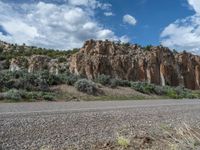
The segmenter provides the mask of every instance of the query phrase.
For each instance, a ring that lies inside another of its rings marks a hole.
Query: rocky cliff
[[[123,44],[107,41],[98,41],[90,40],[85,42],[84,46],[77,53],[77,50],[69,52],[56,51],[43,49],[34,47],[29,47],[24,45],[20,46],[0,41],[0,70],[9,69],[12,71],[26,69],[30,72],[48,70],[52,73],[57,74],[66,70],[70,69],[70,72],[79,75],[85,76],[90,79],[94,79],[101,74],[110,75],[111,77],[134,81],[140,81],[152,83],[159,85],[163,85],[177,86],[181,85],[191,89],[200,89],[200,56],[193,55],[185,52],[181,53],[176,53],[171,51],[167,48],[162,46],[153,47],[153,46],[145,48],[137,45]]]
[[[143,48],[137,45],[121,44],[108,41],[98,41],[90,40],[85,42],[83,48],[81,48],[79,52],[75,54],[71,57],[70,66],[70,71],[78,75],[83,75],[91,79],[95,78],[101,74],[109,75],[114,78],[118,78],[127,80],[138,81],[144,81],[155,84],[159,85],[163,85],[177,86],[181,85],[186,87],[190,89],[200,89],[200,56],[193,55],[185,52],[181,53],[174,53],[167,48],[160,46],[155,47]]]

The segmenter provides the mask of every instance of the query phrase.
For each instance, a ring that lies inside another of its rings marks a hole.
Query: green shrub
[[[185,88],[180,86],[176,87],[164,86],[160,86],[147,83],[143,82],[132,82],[131,85],[131,87],[137,91],[147,94],[155,94],[170,97],[168,98],[178,99],[187,98],[191,99],[198,98],[200,97],[200,95],[197,94],[192,92],[191,90]]]
[[[127,80],[122,80],[118,79],[117,82],[118,86],[127,87],[131,87],[131,82]]]
[[[176,99],[181,98],[179,96],[174,89],[173,90],[172,88],[167,91],[167,96],[171,98]]]
[[[103,85],[110,85],[111,80],[110,82],[111,78],[111,77],[107,75],[101,74],[103,75],[98,75],[98,76],[95,80],[95,82],[99,83]]]
[[[64,81],[63,76],[59,74],[59,75],[52,74],[50,73],[46,70],[47,71],[43,71],[38,74],[39,78],[46,82],[48,85],[58,85],[64,83]]]
[[[59,63],[62,63],[67,61],[68,60],[64,57],[59,57],[58,60]]]
[[[173,49],[172,52],[176,54],[178,53],[176,49]]]
[[[29,91],[24,91],[24,94],[22,98],[24,98],[24,100],[35,100],[33,101],[38,100],[44,100],[51,101],[55,100],[55,94],[47,92],[34,91],[28,92]]]
[[[112,88],[116,88],[118,85],[118,80],[116,79],[111,79],[110,82],[110,87]]]
[[[168,90],[168,87],[166,86],[157,86],[157,84],[154,88],[154,93],[158,95],[166,95]]]
[[[42,91],[46,92],[49,91],[49,87],[53,85],[58,85],[66,83],[66,84],[70,85],[74,85],[74,83],[81,77],[68,73],[64,73],[56,75],[54,74],[49,73],[47,70],[34,73],[29,73],[25,70],[20,70],[22,71],[17,71],[13,72],[9,71],[4,71],[0,72],[0,90],[5,89],[9,89],[13,88],[26,90],[29,91]]]
[[[14,89],[9,90],[7,93],[6,91],[5,98],[6,99],[18,101],[21,100],[24,93],[21,92],[21,91]]]
[[[36,100],[41,99],[41,95],[40,92],[36,92],[32,91],[30,92],[26,92],[25,99],[31,99]]]
[[[146,45],[148,46],[144,47],[145,52],[146,51],[150,51],[153,46],[151,45]]]
[[[110,81],[109,86],[112,88],[116,88],[117,86],[126,87],[130,87],[131,86],[131,82],[127,80],[115,79],[110,79],[109,83]]]
[[[27,90],[31,91],[34,90],[43,91],[47,91],[49,90],[49,86],[46,79],[42,79],[40,75],[35,73],[29,73],[26,71],[17,71],[13,72],[7,71],[2,71],[4,72],[0,72],[0,89],[9,89],[13,88]]]
[[[131,45],[128,41],[127,43],[122,43],[121,45],[127,48],[128,47]]]
[[[51,101],[55,100],[55,94],[54,94],[47,92],[34,91],[28,92],[30,91],[20,90],[13,89],[11,90],[10,90],[4,94],[2,95],[4,95],[3,99],[13,100],[17,101],[22,100],[26,101],[29,100],[44,100]]]
[[[68,75],[70,76],[66,76],[65,79],[66,84],[71,85],[73,85],[78,81],[79,77],[75,75]]]
[[[0,52],[1,56],[0,57],[4,59],[5,60],[12,59],[10,58],[15,58],[19,56],[24,56],[41,55],[46,55],[53,58],[66,57],[71,55],[72,54],[73,54],[80,50],[79,49],[75,49],[66,51],[55,50],[51,49],[39,48],[33,46],[19,45],[9,44],[9,47],[1,46],[0,47]],[[5,49],[5,52],[2,51]]]
[[[192,93],[194,92],[181,86],[179,86],[174,89],[178,95],[180,99],[181,98],[187,98],[191,99],[198,98],[198,95],[194,93]]]
[[[0,47],[0,53],[4,52],[3,51],[3,47],[1,45]]]
[[[94,82],[90,81],[86,79],[82,79],[78,80],[75,84],[75,87],[78,91],[86,93],[90,95],[96,95],[98,91],[98,90]]]
[[[51,101],[52,101],[56,98],[52,95],[46,94],[47,95],[43,95],[44,100]]]
[[[154,89],[155,89],[155,85],[144,82],[132,82],[131,84],[131,88],[135,89],[135,90],[146,94],[150,94],[155,92]]]

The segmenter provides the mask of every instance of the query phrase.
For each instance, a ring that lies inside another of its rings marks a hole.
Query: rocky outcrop
[[[17,58],[12,58],[10,62],[10,65],[9,70],[12,71],[16,71],[24,69],[28,67],[28,58],[26,57],[19,57]]]
[[[35,55],[33,56],[29,59],[28,72],[35,72],[39,71],[46,70],[48,69],[48,65],[51,60],[48,56],[39,55]]]
[[[182,53],[175,55],[175,58],[178,66],[179,66],[178,70],[180,73],[179,79],[179,83],[190,89],[199,89],[200,87],[200,56],[189,54],[191,53],[182,52],[184,53]]]
[[[30,57],[19,57],[11,59],[10,64],[10,68],[9,66],[10,71],[16,71],[20,70],[27,69],[29,73],[37,72],[40,71],[47,70],[51,73],[54,74],[58,74],[59,72],[63,72],[69,68],[68,62],[59,62],[59,60],[57,59],[51,59],[50,57],[43,55],[34,55]]]
[[[119,44],[113,42],[107,41],[98,41],[90,40],[86,41],[83,47],[79,52],[75,54],[71,57],[70,66],[70,71],[76,74],[85,76],[90,79],[94,79],[101,74],[109,75],[114,78],[118,78],[127,80],[138,81],[144,81],[155,84],[159,85],[163,85],[177,86],[182,85],[190,89],[200,89],[200,56],[193,55],[189,53],[173,53],[167,48],[160,46],[155,47],[151,47],[148,49],[143,48],[137,45],[133,45]]]
[[[28,46],[25,44],[21,45],[8,43],[0,40],[0,71],[10,69],[11,71],[15,71],[24,69],[28,69],[29,72],[34,72],[44,70],[49,70],[49,72],[56,74],[59,72],[65,72],[68,68],[68,58],[74,53],[78,51],[78,49],[76,49],[69,51],[61,51],[36,47],[34,46]]]
[[[140,81],[152,83],[165,86],[165,85],[176,86],[182,85],[190,89],[200,89],[200,56],[190,54],[185,52],[181,53],[173,53],[167,48],[161,46],[144,48],[140,46],[136,45],[123,44],[107,41],[98,41],[90,40],[85,42],[84,46],[80,50],[79,52],[73,55],[69,59],[66,55],[60,55],[57,59],[53,59],[47,56],[43,55],[28,55],[28,46],[23,45],[21,50],[19,46],[10,44],[0,41],[0,53],[8,53],[14,49],[14,51],[22,50],[24,47],[26,50],[27,56],[13,56],[10,62],[6,59],[0,60],[0,70],[7,69],[10,63],[10,70],[15,71],[19,70],[26,69],[30,72],[35,72],[39,71],[48,70],[50,73],[57,74],[60,72],[65,72],[69,68],[71,73],[76,73],[74,74],[85,76],[90,79],[94,79],[101,74],[109,75],[114,78],[117,78],[134,81]],[[62,56],[62,59],[59,59]]]

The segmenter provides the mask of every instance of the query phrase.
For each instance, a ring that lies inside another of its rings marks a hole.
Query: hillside
[[[33,46],[26,46],[24,43],[23,45],[11,44],[6,42],[0,41],[0,68],[1,70],[5,69],[9,69],[10,65],[12,61],[12,59],[19,60],[25,60],[22,58],[29,59],[31,56],[36,55],[42,55],[51,58],[51,59],[56,58],[60,60],[66,61],[66,57],[67,58],[72,54],[78,51],[78,49],[75,49],[66,51],[62,51],[50,49],[40,48]],[[24,63],[22,66],[25,65]]]
[[[194,90],[199,89],[200,73],[200,57],[186,52],[180,53],[170,51],[168,48],[161,46],[151,46],[143,47],[136,44],[132,45],[128,43],[124,43],[107,41],[98,41],[90,40],[85,42],[84,46],[80,49],[75,49],[71,51],[64,51],[52,50],[22,45],[11,44],[4,42],[0,42],[0,99],[5,100],[9,100],[11,99],[19,101],[24,100],[32,101],[41,100],[84,100],[139,99],[162,98],[200,98],[200,93]]]

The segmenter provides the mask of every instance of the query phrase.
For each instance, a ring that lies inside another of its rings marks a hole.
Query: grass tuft
[[[175,130],[170,132],[169,131],[165,131],[166,136],[171,138],[167,138],[166,142],[168,145],[170,150],[196,150],[200,149],[200,130],[199,128],[195,129],[191,128],[189,125],[185,124],[184,123],[183,127],[175,128]]]
[[[122,136],[119,136],[118,134],[117,139],[117,144],[123,148],[125,149],[129,147],[130,145],[130,140]]]

